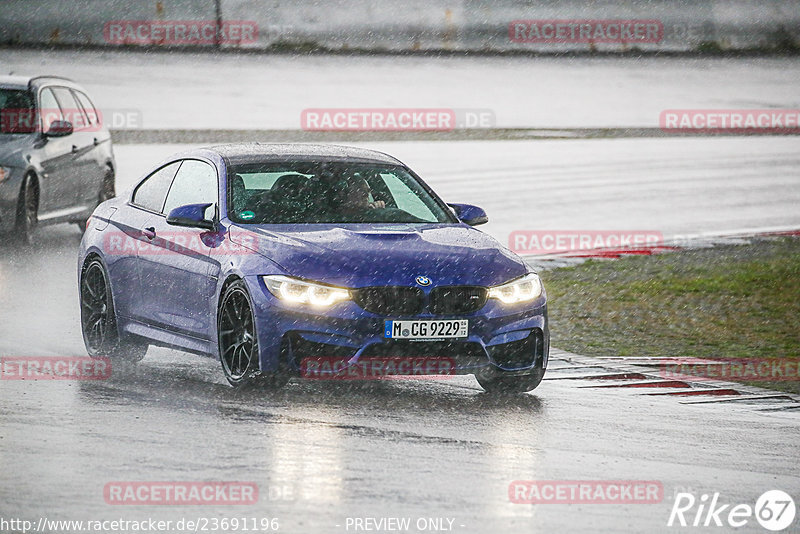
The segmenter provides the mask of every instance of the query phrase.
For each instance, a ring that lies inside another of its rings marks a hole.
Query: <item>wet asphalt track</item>
[[[555,351],[547,379],[533,394],[497,399],[483,393],[472,377],[356,383],[294,382],[278,393],[261,390],[237,393],[226,386],[217,361],[162,349],[153,349],[135,370],[115,373],[111,380],[96,382],[44,381],[0,381],[0,517],[39,520],[161,519],[174,521],[206,517],[279,518],[282,532],[357,532],[346,527],[348,518],[452,518],[452,532],[666,532],[674,492],[689,489],[697,494],[720,491],[723,502],[752,504],[765,491],[775,488],[800,495],[800,415],[797,410],[764,411],[765,403],[684,404],[680,398],[644,395],[641,389],[585,389],[586,381],[553,378],[575,376],[563,355]],[[32,248],[4,247],[0,262],[0,352],[4,355],[84,355],[78,320],[76,250],[80,237],[74,225],[43,230]],[[102,490],[109,481],[244,481],[257,483],[261,494],[256,506],[113,506],[105,503]],[[659,480],[664,485],[664,500],[656,505],[531,505],[510,503],[507,489],[513,480]],[[753,520],[741,532],[764,532]]]
[[[452,520],[452,532],[723,532],[724,528],[682,529],[666,527],[675,492],[719,493],[723,503],[753,503],[765,490],[780,489],[800,498],[800,413],[782,400],[688,405],[685,398],[646,395],[644,389],[591,389],[569,356],[555,351],[545,381],[533,394],[497,399],[483,394],[472,377],[359,383],[293,382],[280,392],[235,392],[225,385],[217,361],[153,348],[138,368],[99,382],[0,380],[0,519],[53,520],[247,518],[280,518],[280,532],[347,532],[347,518],[444,518]],[[121,128],[297,128],[301,110],[310,107],[442,107],[494,110],[499,127],[577,128],[619,126],[654,127],[663,108],[797,108],[797,59],[626,60],[519,60],[394,58],[230,57],[3,50],[7,70],[64,74],[84,83],[101,108],[111,114],[131,111],[138,122]],[[800,137],[426,143],[371,143],[369,147],[387,150],[412,166],[449,202],[473,202],[486,208],[492,222],[484,228],[503,242],[517,229],[651,229],[670,235],[777,227],[800,227]],[[34,248],[0,246],[0,356],[84,356],[78,318],[76,256],[80,233],[70,225],[40,231]],[[259,485],[259,503],[246,506],[114,506],[105,503],[102,490],[111,481],[246,481]],[[664,501],[647,505],[522,505],[509,502],[509,483],[522,480],[659,480],[664,486]],[[156,161],[180,147],[116,145],[119,190],[123,190]],[[413,84],[385,84],[388,77],[414,80]],[[752,520],[740,532],[765,532]],[[329,83],[309,83],[309,72]]]

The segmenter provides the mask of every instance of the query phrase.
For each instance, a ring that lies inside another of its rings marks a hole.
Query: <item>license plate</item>
[[[468,328],[469,322],[466,318],[459,320],[419,320],[407,321],[389,320],[385,321],[385,338],[400,339],[430,339],[453,338],[464,338],[468,336]]]

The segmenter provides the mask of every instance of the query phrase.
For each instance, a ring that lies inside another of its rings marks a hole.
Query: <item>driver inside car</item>
[[[337,190],[336,198],[338,202],[340,212],[347,214],[360,214],[365,212],[365,210],[386,208],[384,200],[371,200],[371,189],[367,181],[361,176],[356,174],[345,178],[341,181]]]

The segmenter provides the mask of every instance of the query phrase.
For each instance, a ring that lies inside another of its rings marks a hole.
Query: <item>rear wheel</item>
[[[148,347],[147,343],[137,339],[121,339],[118,333],[114,310],[112,293],[105,268],[99,259],[94,259],[87,263],[82,271],[80,285],[81,322],[84,341],[86,349],[91,357],[108,357],[130,363],[137,362],[145,356]]]
[[[111,167],[107,167],[103,182],[103,184],[98,196],[98,204],[114,198],[116,196],[115,189],[115,175],[114,171]]]
[[[107,167],[103,182],[97,198],[97,205],[99,205],[106,201],[115,197],[115,175],[113,170],[111,167]],[[85,230],[89,219],[82,219],[74,222],[84,231]]]
[[[35,176],[32,174],[27,174],[23,181],[18,201],[16,217],[16,223],[14,236],[16,241],[25,244],[31,244],[34,231],[38,223],[39,189]]]
[[[477,380],[483,389],[489,393],[496,394],[509,394],[522,393],[534,390],[541,382],[546,371],[540,367],[536,367],[530,372],[523,374],[510,373],[499,370],[493,370],[475,374]]]

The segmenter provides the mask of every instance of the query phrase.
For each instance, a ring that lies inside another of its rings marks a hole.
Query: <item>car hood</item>
[[[363,287],[373,285],[414,285],[416,277],[424,276],[430,279],[433,286],[450,285],[469,285],[490,286],[500,284],[524,274],[528,270],[523,261],[491,237],[471,227],[461,224],[411,225],[352,225],[304,225],[301,230],[295,225],[235,225],[230,227],[231,240],[251,249],[281,266],[287,275],[324,282],[345,287]]]

